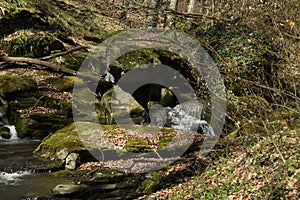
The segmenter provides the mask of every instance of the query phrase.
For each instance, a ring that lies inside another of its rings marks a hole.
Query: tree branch
[[[233,21],[231,19],[218,17],[201,14],[191,13],[185,13],[174,11],[176,10],[167,9],[165,12],[169,14],[180,16],[182,16],[190,18],[203,18],[219,21],[229,22]]]
[[[111,83],[106,81],[101,77],[99,77],[83,73],[74,71],[74,70],[61,66],[58,65],[51,62],[39,60],[39,59],[30,58],[22,57],[16,57],[0,56],[0,66],[2,66],[6,67],[8,63],[21,64],[19,63],[26,64],[32,64],[42,66],[48,68],[57,72],[63,73],[63,74],[71,76],[76,76],[82,79],[84,79],[84,81],[92,81],[102,85],[102,86],[107,87],[105,86],[109,87],[113,84]]]
[[[39,60],[43,60],[43,61],[51,59],[57,57],[72,53],[73,52],[83,49],[86,49],[90,47],[86,46],[78,46],[80,47],[76,47],[72,49],[68,50],[67,51],[58,53],[43,57],[39,58]]]

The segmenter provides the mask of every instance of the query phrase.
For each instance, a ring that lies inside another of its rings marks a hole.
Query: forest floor
[[[277,109],[271,110],[267,114],[273,115],[262,119],[259,124],[252,125],[262,127],[249,131],[241,129],[242,125],[238,124],[236,128],[230,131],[229,135],[237,130],[238,134],[228,137],[225,133],[216,145],[214,150],[205,158],[198,158],[199,149],[189,151],[182,157],[185,162],[175,163],[158,172],[151,175],[153,181],[157,181],[156,186],[150,185],[143,190],[149,193],[138,199],[296,199],[300,199],[300,131],[299,108],[299,94],[295,93],[296,97]],[[126,19],[122,18],[123,9],[121,4],[104,1],[58,1],[43,1],[34,4],[34,8],[29,6],[29,1],[23,0],[17,4],[1,1],[0,7],[4,15],[3,20],[9,12],[12,18],[23,9],[29,10],[33,13],[47,15],[52,29],[47,33],[52,34],[68,43],[69,47],[80,45],[91,45],[101,41],[106,37],[120,30],[142,27],[145,23],[146,16],[142,11],[136,8],[131,8],[127,15]],[[14,37],[15,30],[1,30],[0,33],[4,41],[9,41]],[[299,77],[299,64],[286,74],[295,71],[295,77]],[[257,108],[252,109],[245,106],[254,117]],[[174,179],[168,175],[171,173],[179,176]],[[241,107],[246,102],[239,101]],[[44,32],[40,27],[36,31]],[[64,33],[67,37],[58,35]],[[21,30],[25,25],[21,23]],[[234,104],[238,101],[232,99],[236,102],[228,102]]]

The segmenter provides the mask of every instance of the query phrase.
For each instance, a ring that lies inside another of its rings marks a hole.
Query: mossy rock
[[[75,54],[75,53],[71,55],[73,56],[69,55],[66,55],[62,57],[65,59],[66,63],[66,67],[73,70],[78,71],[80,67],[87,55],[88,54]]]
[[[23,138],[27,137],[32,138],[38,138],[40,139],[45,137],[49,134],[54,132],[65,126],[66,124],[71,123],[72,119],[65,117],[67,116],[50,115],[36,114],[26,118],[19,118],[16,122],[15,124],[17,133],[18,133],[18,137]]]
[[[141,189],[142,191],[147,193],[151,193],[157,190],[158,189],[159,189],[160,180],[162,177],[162,175],[155,172],[153,173],[147,174],[148,178],[144,180],[141,184]]]
[[[121,56],[118,60],[121,64],[122,62],[122,69],[125,71],[138,67],[142,65],[154,62],[155,63],[161,63],[159,59],[159,54],[157,54],[154,50],[150,49],[144,49],[142,50],[136,51],[132,51]]]
[[[7,127],[4,126],[0,127],[0,136],[5,139],[10,139],[11,138],[10,129]]]
[[[142,138],[129,138],[126,143],[125,146],[125,150],[128,152],[140,153],[143,152],[149,152],[153,151],[149,145],[148,144],[147,140]]]
[[[138,124],[142,122],[142,115],[144,111],[144,108],[128,93],[124,91],[123,91],[120,87],[116,86],[109,90],[102,96],[101,101],[99,104],[100,107],[98,117],[105,115],[107,119],[105,121],[108,123],[112,123],[112,118],[117,119],[118,119],[118,123],[125,123],[123,124],[129,123],[133,120],[134,122]],[[112,98],[112,94],[117,94],[116,97]],[[99,121],[103,121],[103,119],[99,118]],[[113,102],[115,103],[110,103]]]
[[[77,133],[76,128],[74,123],[73,123],[66,126],[45,138],[42,142],[36,149],[34,152],[34,155],[39,156],[44,155],[48,155],[50,159],[51,158],[58,159],[56,155],[56,151],[57,152],[65,148],[66,148],[68,152],[77,152],[86,151],[86,149]]]
[[[52,85],[58,89],[62,91],[71,91],[74,85],[75,77],[64,76],[62,77],[49,78],[44,81]]]
[[[88,41],[92,41],[97,43],[101,43],[102,42],[107,38],[108,34],[106,31],[101,32],[103,33],[99,33],[95,35],[85,35],[83,39],[87,40]]]
[[[36,82],[32,79],[28,77],[19,77],[10,75],[0,74],[0,94],[4,95],[7,100],[14,100],[14,99],[17,95],[26,91],[33,91],[37,90],[37,86]]]

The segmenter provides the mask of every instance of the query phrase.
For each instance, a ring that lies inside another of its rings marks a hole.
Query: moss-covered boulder
[[[3,126],[1,127],[0,128],[0,137],[4,138],[5,139],[10,139],[11,138],[10,129],[7,127]]]
[[[20,93],[35,91],[37,90],[37,85],[35,81],[32,78],[28,77],[14,76],[8,73],[4,73],[6,72],[0,74],[0,95],[5,97],[4,98],[4,99],[9,100],[14,100],[16,96]]]
[[[69,154],[70,155],[71,153],[75,153],[79,154],[81,162],[82,161],[88,161],[95,160],[89,153],[86,149],[80,138],[78,134],[74,123],[72,123],[59,130],[45,138],[42,142],[36,149],[33,154],[37,157],[40,157],[56,161],[62,165]],[[85,125],[88,126],[88,123],[84,125],[84,123],[82,124],[83,128]]]
[[[107,123],[112,123],[112,119],[114,118],[120,121],[117,122],[120,123],[127,123],[131,121],[129,120],[132,120],[136,123],[141,123],[142,121],[142,115],[144,111],[144,108],[128,93],[123,91],[120,87],[116,86],[115,87],[106,92],[102,97],[100,104],[102,106],[106,120]],[[100,118],[100,114],[104,114],[99,112],[98,117],[99,118]]]
[[[61,116],[53,114],[46,114],[48,115],[40,114],[36,114],[29,117],[21,118],[18,119],[15,124],[18,135],[18,137],[23,138],[36,138],[40,139],[45,137],[49,134],[54,132],[59,129],[64,127],[66,124],[71,123],[72,120],[68,118],[65,116]]]
[[[32,92],[31,96],[25,95],[25,97],[20,96],[15,100],[9,102],[7,115],[10,123],[15,125],[17,130],[19,138],[25,138],[25,137],[41,139],[45,137],[50,133],[52,133],[72,122],[72,114],[71,103],[66,102],[66,101],[50,97],[44,96],[36,92]]]
[[[72,90],[74,85],[75,77],[65,76],[61,77],[52,77],[45,80],[45,82],[46,82],[52,85],[59,90],[64,91],[70,91]]]

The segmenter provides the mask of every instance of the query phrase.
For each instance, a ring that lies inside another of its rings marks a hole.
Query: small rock
[[[82,185],[68,184],[60,184],[56,186],[52,189],[52,193],[55,195],[68,195],[80,192],[81,191],[88,188],[88,186],[83,184]]]
[[[104,190],[115,189],[117,186],[117,184],[103,184],[105,185],[101,185],[100,188]]]
[[[11,138],[10,129],[7,127],[4,126],[0,127],[0,136],[5,139],[10,139]]]
[[[76,167],[79,162],[79,154],[77,153],[71,153],[67,156],[66,161],[65,168],[69,170],[73,170],[77,168]]]
[[[65,160],[69,153],[69,152],[67,148],[65,148],[61,149],[61,150],[56,152],[56,155],[59,160]]]

